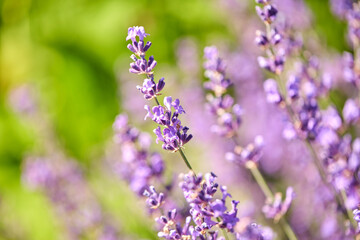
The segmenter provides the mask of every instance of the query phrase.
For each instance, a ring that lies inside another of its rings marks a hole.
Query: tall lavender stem
[[[242,109],[238,104],[234,104],[234,100],[231,96],[227,94],[227,90],[232,84],[230,80],[225,78],[225,65],[221,58],[218,55],[218,51],[216,47],[206,47],[204,51],[206,60],[203,67],[206,69],[205,74],[210,80],[203,85],[214,94],[207,95],[208,103],[208,107],[211,113],[217,117],[217,124],[213,126],[214,132],[221,136],[232,139],[236,145],[234,153],[229,153],[232,160],[239,157],[242,166],[245,164],[246,168],[250,171],[259,187],[263,192],[266,198],[271,202],[275,200],[274,195],[257,167],[257,161],[259,160],[261,153],[262,137],[257,137],[255,145],[250,145],[243,150],[238,143],[238,136],[237,132],[240,126],[241,122]],[[292,240],[296,240],[297,238],[295,234],[287,222],[283,219],[281,217],[286,211],[289,206],[284,207],[284,212],[279,215],[281,219],[280,224],[285,234]]]
[[[309,90],[305,93],[306,99],[305,99],[301,110],[303,114],[297,117],[290,103],[299,98],[300,79],[295,76],[288,81],[287,89],[283,86],[283,82],[281,78],[283,72],[286,56],[290,56],[292,51],[292,46],[285,41],[289,40],[285,31],[282,32],[272,23],[276,20],[277,10],[268,0],[255,0],[261,6],[256,6],[256,10],[259,16],[263,21],[266,27],[266,33],[257,32],[256,43],[262,48],[266,50],[267,58],[263,57],[258,57],[259,66],[274,74],[276,80],[270,79],[265,81],[264,86],[267,96],[268,101],[277,104],[281,107],[285,108],[289,118],[295,128],[299,128],[303,133],[304,137],[302,137],[306,146],[311,153],[313,161],[325,186],[332,192],[339,207],[340,206],[345,217],[352,221],[353,217],[350,215],[343,198],[336,190],[334,186],[328,182],[326,173],[323,166],[314,149],[309,139],[315,138],[318,130],[316,126],[320,125],[321,117],[320,112],[318,111],[316,90]],[[310,75],[309,84],[313,89],[316,89],[314,82]],[[310,64],[310,59],[305,65]],[[277,88],[278,84],[280,88],[280,92]],[[304,119],[300,118],[306,114]]]
[[[184,145],[192,139],[192,135],[187,133],[189,128],[182,125],[178,115],[186,113],[180,104],[180,100],[175,98],[174,102],[171,97],[164,97],[164,105],[161,105],[157,98],[161,91],[165,85],[165,81],[162,77],[157,84],[154,80],[154,75],[153,71],[157,63],[152,55],[146,60],[146,51],[151,47],[151,42],[144,43],[144,38],[149,35],[145,31],[143,27],[130,27],[128,30],[128,35],[126,40],[131,40],[133,44],[128,44],[128,49],[134,53],[131,57],[134,62],[130,64],[129,72],[140,75],[146,75],[142,86],[137,86],[137,89],[143,94],[145,99],[149,100],[154,99],[157,106],[151,108],[147,105],[144,106],[148,113],[145,118],[149,117],[159,125],[154,131],[157,137],[156,142],[161,141],[163,142],[163,149],[175,152],[179,152],[187,167],[192,171],[193,171],[191,166],[182,149]]]

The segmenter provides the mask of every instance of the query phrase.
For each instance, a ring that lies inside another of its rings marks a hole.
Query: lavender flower
[[[282,197],[281,193],[276,193],[274,199],[268,199],[266,204],[265,205],[262,210],[267,218],[275,219],[274,220],[275,222],[279,221],[282,216],[286,214],[294,197],[294,192],[292,187],[288,187],[286,191],[286,196],[283,202],[282,201]]]
[[[148,61],[145,59],[147,51],[151,44],[149,41],[144,47],[143,40],[147,35],[143,27],[133,27],[128,29],[128,35],[126,39],[127,40],[131,39],[132,44],[127,45],[129,49],[136,54],[131,57],[135,61],[130,64],[130,72],[137,74],[146,74],[147,77],[144,81],[142,86],[137,86],[137,89],[143,94],[145,99],[149,100],[154,98],[158,106],[153,107],[152,110],[149,105],[144,105],[147,112],[145,119],[149,117],[155,122],[160,125],[154,131],[157,137],[157,141],[163,141],[163,149],[175,152],[182,148],[184,145],[192,139],[192,135],[187,133],[189,129],[188,127],[182,125],[180,120],[178,119],[179,115],[185,113],[184,109],[180,104],[180,100],[176,98],[173,102],[171,97],[164,97],[164,106],[161,106],[156,96],[160,95],[160,91],[164,88],[165,84],[164,78],[161,78],[157,84],[154,80],[153,70],[156,65],[156,62],[153,56],[150,56]],[[138,36],[139,42],[135,41]],[[163,131],[160,126],[164,126]],[[174,112],[172,112],[172,108],[174,108]]]
[[[276,236],[275,235],[270,228],[266,227],[262,227],[262,226],[255,223],[250,223],[245,226],[245,227],[241,232],[236,234],[236,239],[239,240],[270,240],[274,238]]]
[[[358,225],[358,230],[360,230],[360,210],[359,209],[355,209],[354,211],[353,209],[354,219],[357,223]]]
[[[144,133],[129,125],[127,115],[122,114],[117,116],[113,126],[115,133],[114,140],[121,148],[122,156],[122,160],[115,159],[110,162],[115,172],[128,182],[132,190],[140,196],[142,196],[145,190],[151,191],[150,187],[152,179],[161,178],[164,170],[164,162],[159,154],[155,152],[153,153],[149,152],[150,140],[150,136]]]
[[[225,203],[227,197],[231,197],[231,195],[227,193],[226,187],[220,187],[223,195],[222,199],[218,199],[214,198],[214,195],[217,191],[218,185],[215,181],[216,179],[216,175],[212,173],[206,174],[204,179],[200,173],[197,177],[191,172],[182,176],[183,181],[179,185],[183,191],[185,198],[190,204],[191,209],[190,210],[193,220],[196,224],[195,230],[204,235],[206,231],[217,225],[221,228],[227,229],[229,232],[233,232],[236,224],[239,220],[237,217],[237,209],[238,201],[232,201],[232,210],[228,211]]]
[[[164,194],[162,193],[157,193],[154,186],[150,186],[149,189],[149,191],[145,190],[143,194],[143,195],[147,197],[147,199],[146,201],[149,207],[153,209],[159,208],[164,202]]]
[[[359,107],[354,100],[350,99],[348,99],[345,104],[343,110],[343,115],[345,122],[349,124],[350,123],[356,122],[360,117],[360,109]]]
[[[276,81],[273,79],[269,79],[264,82],[264,89],[267,97],[267,101],[270,103],[280,104],[282,102],[283,98],[279,92],[278,89]]]
[[[244,165],[248,164],[248,162],[256,163],[257,164],[261,158],[263,154],[262,149],[264,145],[264,141],[262,136],[256,136],[253,143],[248,144],[247,146],[243,148],[239,146],[235,147],[233,152],[229,152],[225,155],[227,160],[235,163],[240,165]]]
[[[208,107],[209,112],[216,116],[217,116],[217,124],[212,126],[211,130],[221,136],[232,137],[237,134],[236,133],[240,126],[241,122],[241,117],[243,113],[242,108],[238,104],[234,104],[234,99],[230,95],[226,94],[227,90],[232,84],[230,80],[225,78],[225,65],[221,58],[219,57],[217,48],[213,46],[211,47],[206,47],[204,50],[204,54],[206,61],[204,64],[205,72],[205,76],[211,80],[204,84],[204,87],[214,93],[207,96],[208,104],[207,109]]]

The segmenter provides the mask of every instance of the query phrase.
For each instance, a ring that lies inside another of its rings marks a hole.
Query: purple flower
[[[354,220],[358,223],[358,227],[359,229],[357,230],[360,230],[360,210],[359,209],[355,209],[354,211],[353,209]]]
[[[183,114],[185,112],[181,105],[179,100],[177,99],[173,101],[171,97],[165,97],[164,100],[165,109],[163,106],[154,106],[150,111],[150,107],[146,105],[145,108],[148,112],[145,117],[145,119],[148,117],[152,118],[152,120],[160,125],[164,126],[163,131],[159,125],[154,131],[157,137],[157,144],[159,140],[160,141],[164,142],[163,149],[171,151],[176,151],[192,139],[192,135],[187,133],[189,128],[185,126],[182,126],[181,122],[178,118],[179,114]],[[174,112],[172,112],[172,108],[174,108]]]
[[[134,42],[135,40],[136,42],[136,37],[139,37],[139,40],[143,41],[143,39],[147,36],[149,36],[149,34],[145,33],[144,27],[140,26],[135,26],[133,27],[129,27],[128,30],[128,36],[126,37],[126,41],[131,40]]]
[[[149,187],[152,179],[161,177],[164,170],[164,163],[161,157],[158,153],[149,153],[149,147],[151,143],[148,134],[142,133],[135,128],[128,125],[128,120],[126,115],[118,115],[113,125],[115,132],[115,141],[120,147],[122,155],[122,159],[114,159],[109,162],[117,174],[129,183],[131,189],[141,197],[145,189],[149,191]]]
[[[260,6],[256,6],[256,11],[259,16],[260,17],[262,21],[269,23],[273,23],[276,18],[276,16],[278,12],[276,8],[272,5],[268,4],[261,8]]]
[[[288,80],[287,83],[287,91],[288,97],[292,100],[297,99],[299,97],[300,87],[300,81],[299,77],[295,76],[296,75],[291,75]]]
[[[268,45],[269,41],[265,33],[261,31],[256,31],[256,35],[255,42],[258,46],[266,47]]]
[[[236,234],[236,239],[239,240],[271,240],[275,238],[275,234],[270,228],[266,227],[265,228],[255,223],[250,223],[246,225],[242,232]]]
[[[137,86],[137,89],[143,94],[145,99],[150,100],[159,95],[160,95],[160,91],[162,90],[165,85],[165,83],[164,78],[161,78],[157,84],[151,79],[144,79],[143,86]]]
[[[164,202],[164,194],[162,193],[157,193],[154,186],[150,186],[149,189],[149,191],[145,190],[143,194],[143,195],[147,197],[147,198],[146,202],[151,209],[156,209],[160,207]]]
[[[264,89],[267,97],[267,101],[270,103],[274,103],[279,104],[282,100],[283,99],[280,93],[279,93],[276,81],[273,79],[269,79],[264,82]]]
[[[345,122],[349,124],[355,122],[359,119],[360,115],[360,110],[358,106],[354,100],[352,99],[348,99],[345,104],[343,110],[343,115]]]
[[[209,94],[207,98],[208,102],[207,106],[210,112],[217,117],[217,123],[211,127],[211,130],[221,136],[225,136],[229,138],[234,136],[239,128],[242,120],[242,108],[237,104],[234,105],[234,99],[230,95],[226,94],[227,89],[232,85],[231,81],[225,78],[225,66],[222,60],[218,55],[218,51],[216,47],[213,46],[204,48],[204,54],[206,61],[204,64],[205,72],[205,76],[210,80],[204,83],[204,87],[209,90],[211,90],[213,94]]]
[[[282,197],[281,193],[276,193],[274,197],[274,199],[268,199],[266,205],[264,205],[263,209],[262,209],[266,217],[269,218],[274,219],[275,222],[279,221],[282,216],[285,215],[290,206],[292,201],[294,197],[294,192],[292,187],[288,187],[286,191],[286,196],[284,201],[282,203]]]
[[[185,223],[183,227],[178,223],[177,224],[176,217],[177,213],[176,209],[172,209],[174,210],[169,211],[167,215],[168,216],[162,216],[158,218],[154,219],[160,224],[161,228],[161,229],[158,234],[158,237],[167,239],[171,240],[186,239],[192,239],[191,236],[196,237],[196,235],[189,226],[191,219],[191,217],[187,217]]]
[[[233,152],[229,152],[225,155],[227,160],[235,163],[241,165],[245,165],[249,162],[253,163],[257,163],[259,161],[263,154],[262,150],[264,145],[264,141],[262,136],[256,136],[253,143],[248,144],[247,146],[243,148],[239,146],[235,147]]]
[[[233,232],[235,226],[239,220],[237,217],[237,209],[238,201],[232,201],[232,210],[228,211],[226,205],[226,198],[232,196],[227,193],[226,187],[221,187],[223,195],[222,199],[215,198],[214,196],[218,189],[218,185],[215,181],[216,179],[216,175],[212,173],[205,174],[204,180],[201,174],[197,176],[190,172],[190,173],[182,176],[183,181],[179,185],[183,191],[185,198],[190,204],[191,207],[190,212],[196,225],[195,230],[203,234],[207,230],[211,229],[213,226],[217,225],[221,228],[227,229],[229,232]]]
[[[322,117],[322,124],[331,128],[335,130],[338,130],[342,125],[342,121],[337,111],[334,107],[330,106],[328,109],[323,112]]]
[[[152,72],[155,67],[157,63],[154,59],[154,57],[152,56],[150,56],[148,61],[145,59],[144,58],[138,59],[134,62],[130,64],[130,68],[129,71],[130,73],[139,74],[144,74],[152,76],[151,75],[154,73]]]

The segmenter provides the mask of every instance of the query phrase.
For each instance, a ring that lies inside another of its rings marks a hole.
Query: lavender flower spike
[[[292,187],[288,187],[286,192],[286,196],[284,201],[282,203],[281,198],[282,197],[281,193],[276,193],[274,197],[274,199],[268,199],[266,204],[262,209],[266,217],[274,219],[275,222],[278,222],[283,215],[285,215],[290,206],[291,203],[294,197],[294,192]]]
[[[150,48],[151,44],[151,42],[147,42],[145,46],[144,43],[144,38],[150,34],[145,33],[144,27],[140,26],[141,27],[135,26],[134,27],[130,27],[128,30],[128,36],[126,37],[126,41],[131,40],[132,42],[132,44],[128,44],[128,49],[134,53],[136,55],[140,57],[145,56],[145,52]],[[139,39],[139,41],[136,40],[137,36]]]
[[[174,152],[178,151],[189,169],[193,170],[182,149],[183,146],[192,139],[192,135],[187,133],[189,129],[188,127],[182,125],[178,115],[185,113],[185,112],[181,105],[179,99],[172,101],[172,98],[168,96],[164,98],[164,106],[161,105],[156,96],[160,95],[160,91],[164,88],[165,84],[164,78],[161,78],[157,84],[154,80],[153,70],[157,63],[151,55],[147,61],[144,55],[152,43],[148,42],[145,46],[143,40],[147,35],[143,27],[133,27],[128,29],[128,35],[126,40],[132,40],[132,45],[128,44],[128,48],[134,53],[131,57],[134,62],[130,64],[129,72],[136,74],[145,74],[146,76],[142,86],[137,86],[137,89],[143,94],[145,99],[149,100],[154,98],[156,102],[157,106],[152,108],[145,104],[145,108],[147,112],[145,119],[149,117],[159,125],[159,126],[153,130],[157,137],[156,141],[163,141],[163,149]],[[139,42],[137,42],[137,37],[139,38]]]

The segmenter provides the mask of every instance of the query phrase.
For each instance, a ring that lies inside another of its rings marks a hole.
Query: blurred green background
[[[93,1],[89,0],[2,0],[0,3],[1,11],[0,25],[1,37],[0,120],[0,239],[61,239],[61,229],[53,212],[49,209],[47,200],[40,193],[27,190],[21,183],[21,174],[22,160],[27,154],[41,154],[46,152],[42,127],[50,129],[57,144],[65,151],[66,155],[79,161],[85,170],[90,182],[102,203],[120,225],[123,233],[139,237],[155,238],[147,223],[143,221],[139,222],[123,217],[131,215],[140,218],[142,214],[128,208],[135,199],[126,187],[114,182],[110,177],[102,176],[97,164],[103,155],[106,144],[112,136],[111,126],[115,116],[122,108],[118,89],[122,87],[116,76],[117,67],[126,70],[130,61],[125,40],[128,26],[142,25],[151,35],[152,46],[151,53],[155,55],[158,63],[174,65],[176,41],[180,38],[191,36],[199,42],[200,47],[204,47],[214,37],[229,38],[232,43],[236,42],[234,34],[229,30],[226,10],[219,8],[219,1],[199,0],[138,0],[134,1],[114,0]],[[331,15],[327,1],[308,0],[309,7],[312,9],[315,22],[314,29],[329,46],[338,51],[347,49],[344,37],[345,25]],[[42,113],[39,118],[48,124],[38,127],[39,119],[27,118],[13,110],[8,103],[10,91],[24,84],[28,84],[36,88],[37,111]],[[248,7],[253,12],[253,2]],[[126,220],[127,224],[120,224]]]

